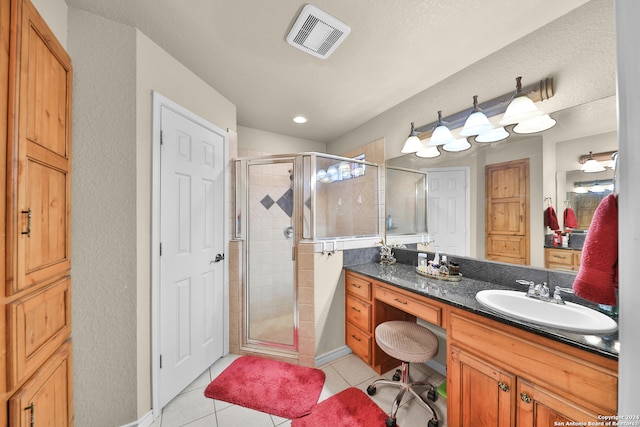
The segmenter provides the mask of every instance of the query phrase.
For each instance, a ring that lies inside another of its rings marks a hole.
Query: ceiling
[[[318,59],[286,44],[285,38],[306,1],[293,0],[66,0],[67,5],[137,28],[237,106],[237,125],[325,143],[332,141],[394,106],[581,5],[588,0],[461,0],[453,1],[431,0],[318,0],[311,3],[350,26],[352,32],[328,59]],[[310,120],[304,125],[292,123],[292,117],[301,114]]]

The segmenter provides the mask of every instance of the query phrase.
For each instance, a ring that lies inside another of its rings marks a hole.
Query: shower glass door
[[[284,348],[297,349],[297,312],[293,254],[294,238],[292,217],[294,219],[294,167],[293,158],[253,160],[247,161],[247,210],[248,214],[246,236],[247,275],[245,299],[246,342],[250,343]]]

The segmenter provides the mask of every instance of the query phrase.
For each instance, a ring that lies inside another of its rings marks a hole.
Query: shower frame
[[[332,239],[334,248],[336,248],[336,240],[363,237],[362,233],[345,236],[319,236],[317,226],[317,185],[316,178],[318,170],[317,165],[318,158],[328,159],[334,162],[344,162],[361,165],[363,171],[371,169],[370,173],[376,173],[377,193],[380,187],[380,170],[378,165],[364,160],[362,156],[351,158],[312,152],[287,154],[250,158],[239,158],[234,160],[235,174],[235,194],[234,215],[235,219],[234,238],[243,241],[242,262],[242,314],[241,348],[248,346],[253,350],[256,346],[296,353],[299,347],[299,337],[297,265],[297,247],[300,242],[325,242]],[[249,337],[250,303],[249,295],[251,283],[249,274],[250,258],[249,243],[252,231],[248,229],[248,204],[250,184],[249,165],[266,165],[275,163],[293,163],[293,208],[291,222],[293,230],[291,258],[293,262],[293,278],[294,317],[293,328],[294,334],[292,346],[252,339]],[[308,196],[310,203],[308,207],[308,226],[304,227],[304,199]],[[376,231],[364,236],[380,236],[380,208],[377,213]],[[379,207],[381,203],[376,199],[376,203]]]

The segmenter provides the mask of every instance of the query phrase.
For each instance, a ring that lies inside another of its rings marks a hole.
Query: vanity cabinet
[[[612,415],[617,413],[617,361],[518,329],[490,319],[460,310],[454,310],[449,314],[447,375],[448,387],[448,426],[488,426],[548,427],[556,421],[596,422],[599,415]]]
[[[581,250],[567,249],[545,248],[545,268],[554,269],[576,271],[579,269],[581,260]]]
[[[375,304],[374,295],[376,287],[382,286],[382,283],[352,272],[346,271],[345,276],[345,341],[347,346],[368,365],[374,369],[377,373],[381,374],[401,364],[401,362],[389,356],[378,347],[375,341],[375,326],[389,320],[399,320],[416,321],[415,316],[387,304]]]

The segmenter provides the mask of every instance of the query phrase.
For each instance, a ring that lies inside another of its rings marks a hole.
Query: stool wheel
[[[367,387],[367,392],[369,396],[374,396],[376,393],[376,387],[370,385],[370,386]]]
[[[431,388],[428,392],[427,394],[427,398],[432,401],[434,402],[437,401],[438,397],[438,395],[435,389]]]
[[[396,420],[389,417],[389,418],[386,419],[386,427],[395,427],[396,425]]]
[[[433,419],[431,419],[428,423],[428,427],[438,427],[438,423],[439,424],[437,420]]]
[[[392,378],[395,381],[400,381],[401,377],[401,370],[397,369],[394,374]]]

